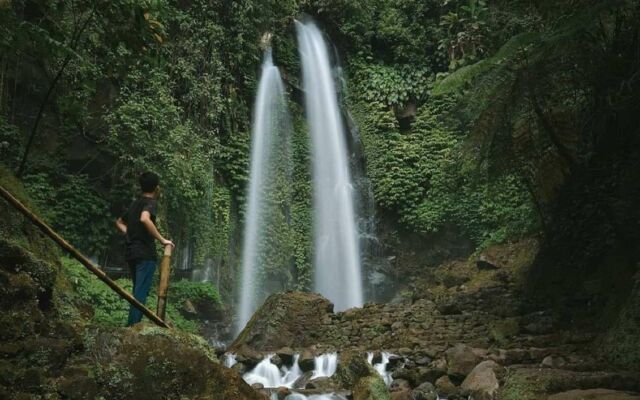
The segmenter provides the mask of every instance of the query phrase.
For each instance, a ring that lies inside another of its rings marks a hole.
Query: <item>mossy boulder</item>
[[[370,376],[377,376],[377,373],[362,354],[355,352],[343,352],[341,354],[334,378],[338,382],[341,387],[348,388],[354,387],[360,379]]]
[[[372,375],[360,379],[353,389],[353,400],[391,400],[391,397],[385,384],[381,377]]]
[[[203,339],[197,336],[172,330],[163,329],[139,323],[134,329],[123,328],[111,330],[102,329],[91,332],[86,337],[86,352],[68,364],[59,383],[64,395],[71,399],[83,399],[88,392],[95,392],[99,396],[111,399],[161,399],[166,398],[238,400],[243,399],[261,399],[260,395],[246,384],[237,372],[219,365],[214,352]],[[92,355],[88,361],[86,354]]]
[[[319,294],[290,291],[271,295],[252,317],[238,337],[230,347],[230,351],[237,352],[243,348],[248,348],[259,351],[275,351],[281,348],[286,347],[293,349],[303,349],[325,341],[326,337],[331,337],[328,331],[332,329],[330,324],[333,314],[333,304]]]

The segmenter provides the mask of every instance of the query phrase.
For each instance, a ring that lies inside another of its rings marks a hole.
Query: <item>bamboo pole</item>
[[[160,276],[158,290],[157,315],[163,320],[165,320],[166,306],[166,301],[168,289],[169,281],[170,263],[172,252],[173,245],[165,246],[163,257],[160,266]]]
[[[59,235],[36,215],[32,212],[0,184],[0,195],[31,221],[44,233],[56,242],[60,246],[118,294],[121,297],[132,305],[136,307],[153,322],[162,327],[169,328],[167,324],[151,310],[141,303],[130,294],[111,279],[100,269]]]

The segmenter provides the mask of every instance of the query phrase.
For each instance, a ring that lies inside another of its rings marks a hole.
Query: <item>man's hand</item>
[[[168,239],[164,239],[164,238],[160,241],[163,246],[167,246],[168,245],[172,246],[172,248],[175,248],[175,244],[170,240]]]
[[[123,218],[118,218],[116,222],[116,225],[119,231],[124,235],[126,235],[127,231],[127,227],[126,223],[121,219]]]

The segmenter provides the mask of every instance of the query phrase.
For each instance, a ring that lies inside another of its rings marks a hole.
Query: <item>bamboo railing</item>
[[[169,329],[169,325],[161,318],[151,310],[137,300],[129,293],[106,275],[99,267],[95,265],[85,256],[76,249],[58,234],[35,214],[31,211],[9,192],[4,187],[0,185],[0,195],[32,222],[46,235],[50,237],[56,243],[112,289],[122,298],[139,309],[142,313],[159,326]]]

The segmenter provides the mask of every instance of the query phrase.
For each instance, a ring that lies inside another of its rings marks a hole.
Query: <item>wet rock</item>
[[[391,400],[413,400],[412,392],[411,389],[402,389],[404,390],[396,391],[390,391],[390,394]]]
[[[312,353],[308,351],[304,351],[301,355],[299,359],[299,365],[302,371],[306,372],[311,371],[313,371],[315,367],[315,359]]]
[[[411,387],[410,383],[406,380],[402,379],[396,379],[391,382],[391,383],[389,387],[390,392],[396,392],[408,390],[410,391]]]
[[[454,347],[446,351],[447,367],[447,374],[459,378],[465,378],[481,360],[479,356],[475,354],[474,349],[468,346],[461,344],[459,344]]]
[[[304,387],[306,389],[316,389],[323,392],[334,391],[337,387],[335,382],[332,378],[326,377],[318,378],[309,381]]]
[[[387,369],[394,369],[396,368],[403,363],[405,359],[404,357],[392,354],[389,357]]]
[[[457,395],[459,391],[458,387],[454,384],[448,376],[444,375],[435,381],[435,386],[438,393],[444,397],[449,398],[453,397]]]
[[[276,391],[277,396],[279,400],[283,400],[293,392],[288,388],[284,387],[279,387]]]
[[[261,383],[253,383],[251,386],[252,389],[257,390],[264,389],[264,385]]]
[[[424,382],[412,391],[412,395],[414,400],[438,400],[438,395],[434,385],[428,382]]]
[[[354,387],[357,382],[362,378],[369,376],[380,376],[367,361],[365,357],[360,353],[347,353],[349,352],[340,354],[340,358],[335,375],[335,380],[339,383],[340,387],[347,388]]]
[[[283,347],[275,352],[276,355],[281,359],[283,363],[287,365],[291,365],[293,364],[293,360],[295,353],[291,348],[287,347]]]
[[[547,398],[549,400],[640,400],[640,394],[635,394],[612,390],[606,389],[590,389],[586,390],[573,390],[552,395]]]
[[[498,377],[503,371],[502,367],[493,361],[484,361],[479,364],[470,372],[461,385],[461,391],[464,396],[470,396],[475,400],[492,400],[496,399],[499,387],[499,381]]]

